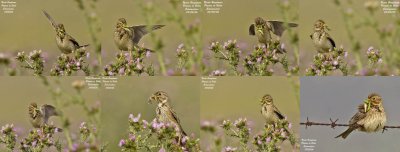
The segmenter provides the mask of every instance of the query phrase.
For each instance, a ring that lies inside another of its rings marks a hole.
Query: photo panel
[[[178,151],[182,147],[190,151],[198,151],[198,139],[200,135],[199,120],[199,100],[199,81],[198,77],[157,77],[135,78],[120,77],[116,86],[113,90],[109,90],[105,89],[100,97],[104,100],[102,109],[102,120],[103,128],[101,134],[102,139],[108,143],[107,149],[110,151],[125,151],[129,150],[146,151],[157,151],[161,150],[170,151]]]
[[[244,151],[272,151],[276,150],[287,151],[298,151],[298,144],[299,132],[298,127],[300,115],[299,102],[297,91],[299,83],[298,78],[274,77],[264,78],[266,77],[216,77],[213,80],[202,78],[203,87],[201,90],[201,100],[200,104],[201,112],[201,147],[203,151],[227,151],[231,150]]]
[[[99,152],[103,145],[99,135],[101,128],[100,112],[101,110],[101,100],[98,90],[89,89],[85,83],[84,77],[71,77],[60,79],[52,77],[42,77],[39,79],[35,77],[0,77],[1,84],[0,87],[0,94],[2,98],[0,109],[1,141],[0,151],[76,151],[84,149],[88,149]]]
[[[0,60],[1,58],[0,67],[0,75],[5,76],[36,76],[40,75],[45,76],[57,76],[61,75],[68,76],[77,76],[94,75],[98,74],[101,60],[101,45],[98,37],[101,31],[99,22],[101,17],[92,6],[96,5],[94,1],[90,1],[84,2],[79,0],[75,1],[49,0],[27,1],[11,0],[13,1],[3,1],[0,16],[2,20],[0,27]]]
[[[365,1],[361,0],[335,0],[329,1],[310,0],[300,2],[299,21],[300,26],[299,29],[300,51],[300,71],[301,75],[312,76],[328,76],[326,75],[343,76],[349,75],[358,76],[364,76],[379,75],[383,76],[392,75],[398,75],[399,66],[397,62],[400,50],[398,46],[400,45],[399,36],[399,20],[400,18],[398,1],[384,0],[385,1],[369,0]]]
[[[301,151],[393,151],[397,150],[398,128],[392,128],[389,126],[398,126],[399,123],[397,118],[399,114],[397,109],[400,105],[397,101],[400,97],[398,91],[400,88],[400,79],[396,77],[301,77],[301,89],[300,93],[301,105],[301,122],[304,123],[300,128],[301,136]],[[383,131],[384,126],[388,127]],[[308,121],[309,126],[305,126]],[[347,133],[344,132],[350,128]],[[333,129],[331,125],[334,125]]]
[[[246,1],[237,0],[221,0],[220,3],[205,5],[205,10],[203,13],[203,33],[204,59],[207,67],[206,72],[210,75],[224,75],[237,76],[241,75],[262,76],[283,76],[288,74],[297,75],[298,71],[299,54],[298,41],[298,10],[299,0],[293,0],[282,1],[276,0],[265,1],[261,0]]]

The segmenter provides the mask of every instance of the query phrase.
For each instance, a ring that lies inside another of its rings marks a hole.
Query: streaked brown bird
[[[278,109],[275,105],[274,105],[272,96],[268,94],[267,94],[263,96],[261,100],[261,105],[262,107],[261,112],[265,119],[267,124],[275,125],[280,120],[284,120],[285,118],[285,117]]]
[[[332,51],[333,51],[336,46],[335,42],[334,41],[330,35],[328,34],[326,30],[330,30],[326,23],[322,20],[317,20],[314,25],[314,31],[310,36],[310,37],[312,40],[315,47],[319,53],[326,53]]]
[[[285,22],[280,21],[276,21],[264,20],[263,18],[259,17],[258,16],[255,20],[255,23],[250,25],[249,30],[249,35],[255,35],[258,39],[259,43],[265,44],[266,47],[269,47],[272,41],[272,37],[271,33],[272,33],[277,36],[278,42],[283,33],[286,29],[285,24]],[[294,23],[287,23],[287,25],[289,28],[298,26],[298,24]],[[287,51],[279,47],[278,50],[281,54],[282,53]]]
[[[358,112],[353,116],[349,122],[349,128],[345,131],[339,135],[334,138],[337,138],[342,137],[344,140],[352,131],[357,130],[364,132],[370,133],[371,132],[376,132],[384,128],[385,125],[387,120],[386,116],[382,102],[383,102],[382,98],[379,94],[375,93],[371,93],[368,97],[368,102],[366,103],[360,104],[358,107]],[[366,104],[369,104],[370,102],[371,106],[367,106]]]
[[[176,128],[177,132],[179,135],[178,143],[181,143],[181,139],[187,135],[181,126],[180,121],[176,114],[170,105],[169,97],[167,93],[163,91],[158,91],[153,94],[150,97],[148,101],[149,103],[156,102],[157,104],[156,113],[158,122],[160,122],[174,125]]]
[[[45,104],[39,107],[38,106],[36,103],[31,103],[28,108],[29,112],[30,121],[34,128],[40,128],[48,124],[48,121],[50,117],[54,116],[58,116],[58,114],[56,111],[55,107],[51,105]],[[58,130],[61,131],[61,129]]]
[[[127,26],[127,24],[126,19],[122,18],[119,18],[117,22],[115,31],[114,32],[114,41],[119,50],[132,52],[133,51],[140,49],[144,49],[145,51],[149,51],[153,52],[155,51],[146,48],[142,48],[138,46],[138,44],[142,37],[150,32],[161,28],[165,26],[166,25],[147,25]]]
[[[56,32],[56,42],[58,47],[64,55],[65,54],[69,54],[76,50],[80,49],[84,49],[83,50],[88,46],[89,46],[88,44],[84,45],[80,45],[75,39],[66,32],[63,24],[57,24],[49,14],[45,11],[43,11],[44,14],[50,22]]]

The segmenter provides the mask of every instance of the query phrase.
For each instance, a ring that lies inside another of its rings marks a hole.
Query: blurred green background
[[[116,89],[103,91],[101,97],[103,102],[102,105],[102,125],[103,127],[101,132],[102,140],[108,143],[107,149],[110,151],[120,151],[118,144],[121,138],[128,138],[128,117],[130,113],[136,116],[140,113],[142,117],[141,118],[150,122],[156,117],[156,104],[148,104],[148,98],[157,91],[164,91],[169,95],[170,103],[180,120],[183,128],[188,135],[193,135],[198,138],[199,136],[199,109],[199,104],[200,100],[199,95],[199,86],[200,82],[198,77],[151,77],[135,78],[119,77]]]
[[[254,36],[249,35],[249,26],[254,23],[255,17],[261,17],[266,20],[274,20],[283,21],[283,17],[282,12],[278,5],[282,1],[278,0],[223,0],[223,6],[221,9],[219,14],[211,14],[203,13],[202,21],[204,46],[205,53],[205,59],[209,61],[212,65],[216,65],[219,67],[210,67],[222,69],[220,68],[230,69],[221,62],[216,61],[214,57],[214,53],[209,50],[210,44],[215,41],[224,42],[231,40],[237,40],[239,48],[242,50],[242,57],[249,54],[258,44],[258,39]],[[293,46],[290,46],[288,38],[288,33],[285,31],[280,41],[285,44],[285,46],[288,51],[289,65],[297,65],[294,60]],[[291,8],[290,12],[297,13],[298,7],[298,0],[287,0]],[[283,75],[282,65],[278,65],[273,69],[279,75]],[[289,22],[297,23],[296,19]],[[293,28],[294,31],[298,31],[298,28]]]
[[[14,124],[14,126],[18,135],[18,140],[20,140],[28,135],[29,130],[33,128],[29,120],[28,107],[32,102],[36,102],[39,106],[46,104],[55,105],[49,89],[43,85],[42,80],[36,77],[0,77],[0,96],[2,96],[0,110],[0,126],[3,126],[7,124]],[[73,139],[79,139],[79,126],[81,122],[89,120],[82,108],[76,105],[75,105],[62,109],[63,114],[69,118],[71,124],[70,128]],[[76,90],[72,88],[71,83],[77,80],[81,80],[85,77],[65,77],[62,79],[47,77],[50,83],[58,81],[60,85],[54,85],[57,90],[61,91],[63,102],[67,102],[71,97],[70,95],[76,95]],[[95,104],[99,104],[99,92],[95,90],[86,90],[88,89],[82,91],[83,97],[88,105],[94,106]],[[60,117],[51,117],[48,123],[54,123],[55,126],[61,127]],[[66,145],[66,141],[63,133],[58,133],[55,139],[60,138],[65,147]],[[0,151],[5,150],[4,147],[0,146]],[[20,147],[19,143],[17,143],[17,147]]]
[[[40,49],[46,53],[43,55],[49,59],[45,64],[46,68],[50,68],[60,52],[55,43],[55,32],[41,10],[46,10],[54,19],[58,23],[63,23],[67,32],[72,36],[81,44],[92,44],[87,49],[90,53],[91,58],[89,62],[91,65],[97,63],[93,44],[88,26],[84,16],[84,12],[78,8],[78,4],[74,1],[52,0],[44,0],[30,1],[16,0],[17,6],[13,14],[7,14],[1,13],[0,17],[2,21],[0,25],[0,52],[15,52],[9,55],[14,57],[18,51],[23,51],[27,52]],[[177,13],[183,17],[183,22],[187,27],[198,23],[201,29],[203,49],[205,52],[205,61],[212,64],[208,70],[227,68],[223,63],[213,61],[215,60],[208,48],[212,41],[219,41],[224,42],[230,39],[236,39],[242,51],[242,55],[247,55],[258,42],[256,38],[247,34],[249,25],[253,23],[256,17],[262,17],[269,20],[282,20],[283,18],[278,6],[278,0],[266,1],[261,1],[223,0],[223,6],[218,14],[208,14],[201,12],[198,14],[185,14],[180,2],[179,1]],[[162,39],[164,46],[163,52],[165,61],[169,69],[174,69],[177,62],[176,55],[176,50],[180,44],[185,41],[185,34],[182,30],[179,24],[166,21],[165,14],[173,12],[173,8],[169,1],[140,1],[130,0],[108,1],[103,0],[96,3],[96,14],[90,14],[98,16],[102,32],[98,34],[102,45],[102,63],[107,64],[114,60],[115,54],[119,52],[113,41],[113,36],[116,22],[118,18],[125,17],[129,25],[142,25],[147,23],[149,19],[145,17],[141,5],[153,5],[154,11],[150,19],[155,24],[165,24],[166,26],[161,29],[153,32]],[[146,35],[140,42],[140,46],[144,46],[151,49],[155,47],[151,40],[150,35]],[[158,66],[156,53],[148,60],[153,63],[157,73]],[[298,4],[297,0],[291,0],[290,2],[293,8],[292,12],[296,12]],[[291,51],[291,47],[288,43],[285,33],[282,40]],[[293,60],[293,52],[289,51],[289,59]],[[281,71],[279,66],[276,71]]]
[[[345,23],[340,8],[335,5],[333,0],[326,1],[316,0],[309,0],[305,1],[301,1],[299,4],[300,9],[299,14],[299,21],[300,57],[300,67],[303,74],[305,70],[312,63],[313,57],[317,52],[309,35],[313,33],[314,23],[319,19],[325,20],[325,22],[331,30],[328,32],[335,42],[337,47],[343,46],[345,51],[349,51],[348,62],[349,65],[356,65],[354,53],[351,49],[351,44],[345,27]],[[353,15],[351,22],[358,23],[362,21],[364,17],[371,17],[378,20],[379,28],[383,29],[391,26],[395,26],[395,16],[399,17],[399,13],[393,14],[384,14],[380,5],[380,1],[376,0],[339,0],[342,5],[344,5],[344,10],[348,13],[352,13]],[[359,28],[355,31],[352,31],[355,39],[360,41],[361,49],[361,58],[364,62],[365,66],[367,66],[366,56],[366,52],[369,47],[373,46],[388,55],[396,53],[395,50],[381,50],[379,40],[380,39],[379,34],[374,29],[365,27],[363,28]],[[366,2],[378,2],[379,6],[373,17],[364,6]],[[352,2],[352,5],[348,5],[347,2]]]
[[[276,77],[217,77],[217,82],[213,90],[209,90],[201,89],[201,100],[200,105],[201,110],[200,115],[202,121],[213,121],[222,124],[221,122],[228,119],[232,121],[242,118],[247,118],[248,121],[251,128],[250,143],[252,142],[253,137],[263,129],[265,122],[265,120],[261,114],[261,108],[260,99],[267,93],[273,97],[275,106],[279,109],[282,114],[284,114],[293,125],[292,129],[298,138],[299,136],[299,125],[300,114],[299,99],[296,99],[296,92],[293,87],[294,83],[298,83],[298,78]],[[208,151],[208,147],[212,144],[211,136],[207,133],[201,133],[201,145],[203,150]],[[291,144],[285,141],[282,147],[284,151],[291,151]],[[240,146],[238,145],[227,144],[230,146]]]

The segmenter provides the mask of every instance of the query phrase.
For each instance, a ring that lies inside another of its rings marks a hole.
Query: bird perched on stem
[[[262,107],[261,112],[265,119],[267,124],[275,125],[280,120],[284,120],[285,118],[285,117],[278,109],[275,105],[274,105],[272,96],[268,94],[267,94],[262,97],[261,102]]]
[[[326,23],[322,20],[317,20],[314,25],[314,31],[310,36],[310,37],[313,41],[315,47],[319,53],[326,53],[334,50],[336,46],[335,42],[334,41],[326,31],[326,30],[330,30]]]
[[[299,25],[295,23],[287,23],[279,21],[275,21],[265,20],[260,17],[255,18],[255,23],[250,25],[249,30],[249,35],[255,35],[258,39],[259,43],[263,43],[268,48],[272,43],[272,37],[271,33],[272,33],[278,37],[278,42],[283,33],[287,28],[296,27]],[[279,47],[278,48],[279,53],[287,52],[283,48]]]
[[[370,133],[371,132],[376,132],[384,128],[385,125],[387,120],[386,116],[382,102],[383,102],[382,98],[379,94],[373,93],[371,93],[368,97],[367,101],[369,101],[363,103],[358,106],[358,112],[353,116],[349,122],[349,128],[345,131],[339,135],[334,138],[337,138],[342,137],[344,140],[352,131],[357,130]]]
[[[84,45],[80,45],[74,38],[67,33],[65,29],[63,24],[57,24],[49,14],[45,11],[43,11],[44,14],[50,22],[56,32],[56,42],[58,47],[64,55],[65,54],[69,54],[79,49],[84,49],[88,46],[89,46],[88,44]]]
[[[138,44],[142,37],[150,32],[161,28],[165,26],[166,25],[147,25],[127,26],[127,24],[126,19],[122,18],[118,19],[114,33],[114,41],[119,50],[125,51],[129,51],[132,57],[132,51],[136,51],[143,50],[147,52],[148,51],[153,52],[155,51],[145,48],[139,47]]]
[[[37,104],[35,103],[31,103],[28,108],[29,112],[30,121],[34,128],[41,128],[49,123],[48,122],[48,121],[50,117],[59,115],[56,111],[55,107],[51,105],[45,104],[43,105],[39,108]],[[59,128],[56,128],[60,131],[63,131]]]
[[[156,102],[157,104],[156,113],[157,117],[157,121],[168,124],[171,124],[175,126],[179,137],[178,142],[179,143],[181,143],[181,139],[187,135],[182,128],[180,124],[179,118],[178,118],[176,113],[174,111],[170,105],[169,97],[167,93],[162,91],[158,91],[153,94],[150,97],[148,101],[149,103]]]

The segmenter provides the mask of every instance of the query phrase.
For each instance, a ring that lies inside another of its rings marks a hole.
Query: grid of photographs
[[[400,82],[400,0],[234,0],[37,0],[33,1],[15,0],[0,0],[0,152],[230,152],[329,152],[334,151],[353,152],[398,151],[400,121],[398,117]]]

